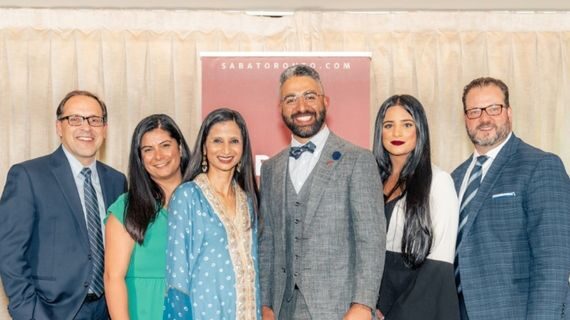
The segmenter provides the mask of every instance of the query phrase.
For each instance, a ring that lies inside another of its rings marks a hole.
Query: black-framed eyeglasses
[[[308,91],[301,94],[295,95],[288,95],[282,98],[281,101],[284,104],[288,106],[292,106],[296,104],[299,98],[302,98],[306,104],[311,105],[311,106],[316,104],[319,97],[321,97],[325,95],[323,94],[319,94],[315,92],[312,91]]]
[[[501,114],[502,113],[502,109],[506,106],[502,104],[491,104],[487,106],[482,108],[473,108],[465,110],[464,112],[468,119],[476,119],[480,117],[481,117],[483,111],[484,111],[490,116],[497,116]]]
[[[93,127],[101,127],[105,125],[106,121],[105,117],[95,116],[90,116],[86,117],[79,115],[67,115],[69,116],[64,116],[57,119],[61,121],[66,120],[67,120],[70,126],[80,126],[83,124],[84,120],[87,120],[88,124]]]

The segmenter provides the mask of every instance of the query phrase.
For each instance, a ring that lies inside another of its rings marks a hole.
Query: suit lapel
[[[316,212],[325,190],[329,185],[331,180],[333,180],[336,173],[335,169],[341,159],[340,157],[334,161],[332,155],[335,151],[339,151],[341,157],[344,150],[342,150],[342,141],[331,132],[330,133],[319,159],[313,170],[315,170],[313,180],[309,190],[310,193],[307,205],[307,209],[304,226],[305,230],[310,224]]]
[[[107,175],[107,168],[102,165],[101,165],[99,161],[98,160],[96,164],[97,166],[97,171],[102,192],[104,200],[105,211],[116,199],[111,199],[107,184],[105,182],[109,181],[109,179],[106,179]]]
[[[68,161],[61,147],[61,145],[52,155],[50,166],[51,166],[51,170],[66,202],[68,204],[70,213],[74,219],[77,227],[82,235],[87,235],[87,228],[86,225],[83,209],[75,181]],[[80,237],[86,246],[89,247],[87,236],[83,237]]]
[[[276,156],[275,163],[275,167],[272,171],[274,172],[273,178],[275,179],[272,182],[276,189],[276,193],[272,195],[273,202],[272,204],[273,208],[272,212],[286,213],[287,210],[285,202],[286,190],[286,183],[288,166],[289,154],[289,149],[287,148],[281,152]],[[281,226],[280,231],[280,236],[284,245],[285,243],[285,214],[280,214],[279,218],[279,222]]]
[[[464,232],[463,239],[467,239],[470,230],[479,213],[484,202],[488,197],[504,167],[509,161],[512,155],[515,151],[519,141],[513,133],[511,138],[498,154],[482,181],[476,195],[473,199],[469,211],[469,217],[466,223]]]
[[[472,160],[473,155],[471,155],[468,159],[457,168],[452,174],[453,179],[457,195],[459,196],[460,191],[461,189],[461,185],[462,183],[467,170]]]

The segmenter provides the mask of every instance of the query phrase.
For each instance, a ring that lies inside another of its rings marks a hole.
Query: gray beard
[[[491,146],[495,145],[498,141],[504,141],[511,131],[511,127],[510,123],[506,123],[504,126],[498,127],[500,126],[495,126],[497,132],[493,135],[482,138],[476,138],[477,130],[471,131],[467,128],[467,132],[470,139],[474,145],[488,147],[486,146]]]

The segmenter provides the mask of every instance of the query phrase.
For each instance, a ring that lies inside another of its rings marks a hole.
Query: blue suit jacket
[[[471,207],[462,242],[458,249],[460,274],[466,308],[470,319],[562,319],[569,302],[570,248],[570,180],[560,159],[555,155],[541,151],[525,143],[513,134],[495,159],[485,176]],[[459,193],[463,178],[471,161],[470,157],[452,173],[456,189]]]
[[[60,146],[53,154],[14,165],[9,171],[5,187],[0,202],[0,271],[4,288],[9,300],[8,308],[13,319],[72,319],[80,308],[87,293],[92,271],[88,236],[84,214],[77,189],[69,163]],[[110,205],[126,188],[125,175],[97,161],[97,170],[101,184],[105,205]]]

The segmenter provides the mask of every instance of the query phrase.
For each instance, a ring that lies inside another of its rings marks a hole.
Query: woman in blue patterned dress
[[[164,319],[234,319],[239,320],[260,319],[260,305],[257,254],[257,192],[250,141],[244,119],[238,112],[223,108],[212,111],[204,120],[195,144],[194,154],[182,185],[175,192],[169,204],[169,231],[167,255],[167,295],[165,301]]]

